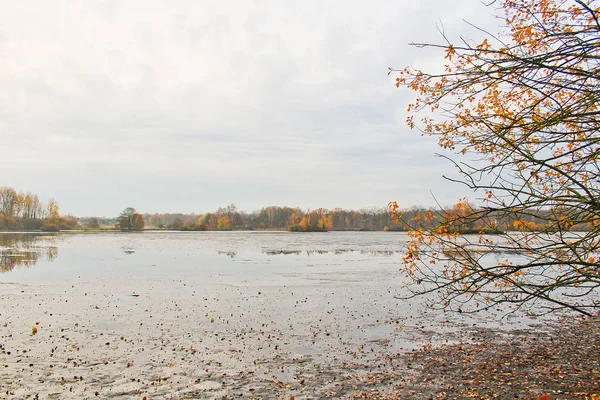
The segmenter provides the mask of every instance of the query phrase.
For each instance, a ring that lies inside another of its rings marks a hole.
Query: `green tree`
[[[144,228],[144,220],[142,215],[137,213],[136,208],[128,207],[123,211],[117,219],[115,226],[116,228],[124,231],[127,230],[140,230]]]

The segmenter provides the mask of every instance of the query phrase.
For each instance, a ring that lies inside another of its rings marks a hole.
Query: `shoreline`
[[[405,371],[409,377],[393,383],[398,387],[386,393],[359,396],[358,398],[439,399],[527,399],[536,400],[545,395],[550,396],[544,399],[578,399],[593,400],[600,399],[600,315],[588,318],[551,323],[544,329],[525,329],[508,332],[507,336],[500,337],[497,331],[483,328],[466,337],[458,344],[448,344],[422,349],[402,357]]]
[[[454,331],[443,332],[444,326],[416,320],[411,324],[390,323],[387,328],[402,335],[377,335],[348,342],[340,331],[314,327],[303,333],[288,329],[276,323],[251,323],[247,320],[235,322],[222,317],[228,313],[212,311],[199,318],[200,330],[187,317],[198,316],[199,309],[182,296],[166,307],[151,307],[159,298],[133,295],[128,286],[114,292],[119,302],[105,301],[105,292],[90,292],[99,285],[78,283],[66,293],[63,285],[9,285],[0,297],[10,308],[1,313],[0,338],[2,395],[7,398],[86,399],[113,397],[160,399],[198,398],[207,399],[259,399],[264,398],[299,399],[504,399],[537,400],[545,394],[552,400],[580,399],[600,400],[600,317],[540,320],[526,327],[508,330],[466,324]],[[258,295],[255,287],[248,287],[244,296],[257,306],[271,296],[273,289]],[[204,294],[211,309],[223,300],[234,300],[220,290]],[[27,316],[12,307],[20,305],[34,310],[39,301],[38,311]],[[314,335],[312,346],[298,335]],[[147,308],[146,318],[133,311]],[[450,315],[447,323],[456,325],[458,321]],[[416,344],[411,349],[397,340]],[[228,292],[233,295],[240,289],[231,287]],[[355,333],[369,327],[363,323]],[[182,290],[193,290],[177,284]]]

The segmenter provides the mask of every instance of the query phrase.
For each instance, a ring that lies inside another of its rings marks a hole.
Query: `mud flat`
[[[457,384],[453,393],[447,386],[458,378],[442,366],[439,357],[447,357],[447,367],[464,351],[474,350],[470,360],[475,360],[476,346],[520,340],[519,332],[530,332],[523,337],[549,335],[553,328],[547,321],[520,315],[501,318],[502,312],[470,316],[428,311],[421,302],[395,300],[402,282],[395,253],[401,236],[351,234],[313,235],[244,236],[238,233],[225,236],[164,234],[73,236],[43,239],[26,251],[54,247],[52,260],[39,259],[36,265],[21,266],[0,276],[0,397],[42,399],[130,398],[134,399],[309,398],[423,398],[423,394],[445,398],[466,388]]]
[[[469,335],[469,342],[426,348],[402,358],[405,370],[414,370],[408,379],[403,379],[396,390],[381,394],[387,398],[395,398],[486,399],[536,399],[540,398],[551,399],[600,399],[600,316],[582,319],[566,319],[559,322],[549,323],[537,329],[514,330],[501,339],[494,330],[480,329]]]

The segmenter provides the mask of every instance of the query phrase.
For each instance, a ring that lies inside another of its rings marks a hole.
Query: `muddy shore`
[[[43,237],[25,245],[9,244],[7,256],[12,260],[22,250],[24,262],[0,276],[0,399],[225,399],[244,398],[319,399],[324,398],[421,399],[510,398],[535,399],[546,393],[553,399],[590,399],[598,389],[598,320],[540,318],[524,312],[506,315],[500,308],[476,315],[442,313],[425,308],[422,299],[399,301],[403,280],[397,269],[396,250],[402,235],[354,234],[309,235],[232,233],[227,235],[150,233],[137,235],[83,235]],[[32,258],[29,253],[36,251],[49,256]]]
[[[370,395],[367,388],[363,389],[360,398],[437,399],[596,399],[600,399],[600,317],[565,320],[558,323],[551,323],[538,329],[515,330],[500,338],[495,330],[481,329],[464,338],[462,343],[425,348],[401,358],[405,373],[399,382],[389,382],[398,387],[393,390]]]
[[[506,330],[464,325],[447,330],[435,319],[371,321],[370,317],[354,318],[344,314],[363,311],[340,308],[338,315],[314,308],[286,318],[273,312],[288,312],[296,306],[308,307],[314,293],[275,307],[271,301],[281,302],[284,297],[271,287],[260,293],[254,288],[220,288],[217,292],[199,294],[181,282],[176,282],[164,292],[174,293],[169,301],[139,284],[137,292],[114,290],[118,285],[112,284],[110,294],[86,284],[63,288],[3,284],[1,299],[4,308],[0,314],[0,398],[19,399],[85,399],[108,398],[139,399],[175,399],[291,398],[440,399],[536,399],[543,394],[549,394],[551,399],[594,399],[593,394],[600,392],[600,318],[556,322],[544,321],[524,329]],[[238,306],[245,301],[254,313],[245,316]],[[356,321],[354,332],[349,328],[348,321]]]

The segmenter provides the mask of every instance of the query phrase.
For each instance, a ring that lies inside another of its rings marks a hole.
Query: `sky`
[[[394,86],[395,76],[387,76],[388,67],[434,68],[443,64],[443,54],[416,48],[410,42],[443,42],[439,27],[451,38],[477,38],[482,34],[464,21],[496,30],[493,10],[477,0],[315,1],[180,1],[124,0],[52,1],[0,1],[0,185],[58,200],[62,213],[83,216],[114,216],[130,205],[142,213],[165,212],[204,213],[235,202],[239,210],[252,211],[268,205],[358,209],[397,201],[403,207],[455,203],[459,197],[472,195],[461,186],[444,180],[442,174],[453,175],[453,166],[434,154],[440,151],[435,140],[405,127],[406,107],[415,94]]]

